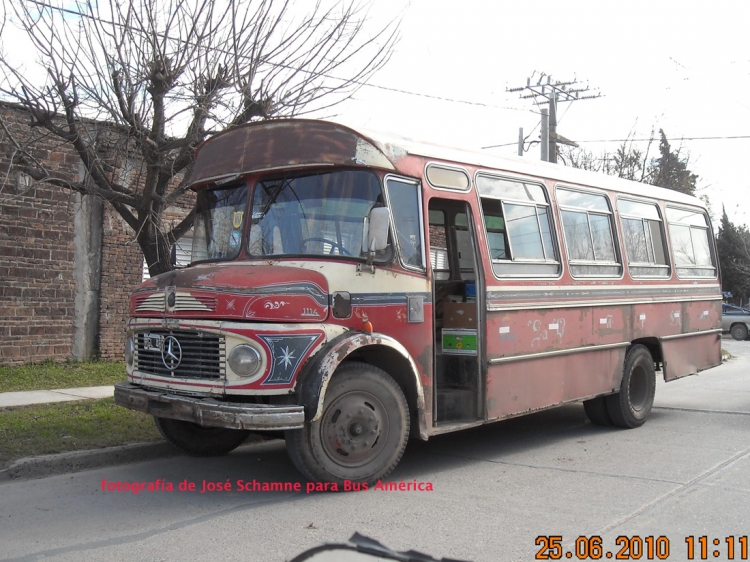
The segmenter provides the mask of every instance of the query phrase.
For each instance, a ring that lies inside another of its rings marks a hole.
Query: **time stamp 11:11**
[[[571,550],[565,550],[563,546],[563,537],[556,535],[543,535],[536,538],[535,544],[540,547],[534,560],[559,560],[564,559],[587,560],[667,560],[671,552],[670,540],[664,536],[618,536],[615,540],[615,548],[607,551],[600,536],[580,536],[575,539],[575,544]],[[688,560],[710,560],[722,558],[729,560],[748,560],[748,535],[738,536],[730,535],[719,538],[709,537],[705,536],[688,536],[684,538],[684,551],[675,554]]]

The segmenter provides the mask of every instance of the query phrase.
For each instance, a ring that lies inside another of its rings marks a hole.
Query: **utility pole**
[[[552,163],[557,163],[557,140],[558,142],[557,133],[557,98],[556,94],[553,90],[549,97],[549,137],[550,145],[547,162],[548,161]]]
[[[541,108],[541,157],[542,161],[549,161],[549,117],[547,108]]]
[[[564,144],[577,147],[576,143],[567,139],[557,133],[557,103],[596,98],[600,97],[601,93],[582,95],[582,93],[589,92],[589,86],[583,87],[577,87],[577,81],[561,82],[553,82],[551,76],[541,73],[536,84],[532,84],[531,80],[534,76],[527,78],[527,86],[508,89],[507,92],[522,92],[521,99],[533,99],[536,103],[541,98],[549,107],[541,109],[541,157],[542,161],[557,162],[557,144]]]
[[[523,146],[524,142],[523,131],[523,127],[519,127],[518,146],[518,156],[523,156]]]

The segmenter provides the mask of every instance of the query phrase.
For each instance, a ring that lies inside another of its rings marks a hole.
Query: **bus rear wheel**
[[[154,416],[154,420],[159,433],[171,444],[188,455],[199,457],[221,456],[227,454],[242,444],[248,437],[250,431],[222,428],[206,427],[185,421],[163,418]]]
[[[634,345],[628,352],[625,357],[622,381],[619,392],[605,397],[608,413],[614,425],[625,428],[634,428],[643,425],[650,414],[653,405],[656,384],[654,362],[649,350],[644,345]]]
[[[403,454],[408,438],[410,423],[408,404],[400,387],[387,373],[373,366],[357,362],[346,362],[338,368],[330,382],[326,394],[321,417],[318,421],[305,423],[304,428],[286,431],[286,442],[289,455],[298,470],[311,480],[343,484],[344,480],[372,483],[387,476],[395,467]]]
[[[606,397],[601,396],[583,402],[585,412],[589,420],[594,424],[604,426],[612,426],[612,421],[607,410]]]

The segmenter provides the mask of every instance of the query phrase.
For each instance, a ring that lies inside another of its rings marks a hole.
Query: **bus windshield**
[[[234,259],[240,252],[245,215],[248,197],[248,187],[244,185],[217,189],[205,190],[199,193],[197,199],[191,262],[207,260]]]
[[[379,179],[374,173],[363,171],[337,171],[334,172],[259,181],[255,187],[252,202],[252,215],[247,250],[250,256],[272,256],[287,255],[365,257],[362,243],[364,219],[373,207],[384,205]]]

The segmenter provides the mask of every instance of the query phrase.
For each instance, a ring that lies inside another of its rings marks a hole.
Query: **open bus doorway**
[[[435,363],[435,423],[471,421],[483,418],[483,387],[481,373],[482,340],[479,316],[482,287],[477,251],[476,236],[468,203],[444,199],[431,199],[429,206],[429,229],[432,269],[432,286],[434,307]]]

